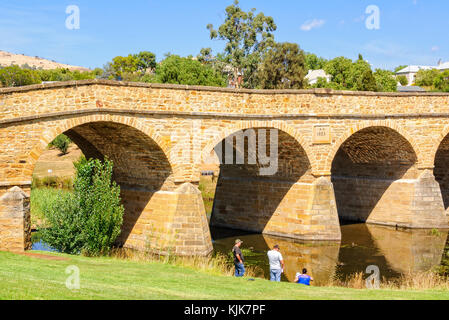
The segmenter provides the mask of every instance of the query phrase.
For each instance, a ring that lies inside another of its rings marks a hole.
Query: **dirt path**
[[[25,252],[12,252],[15,254],[26,256],[34,258],[42,259],[46,260],[59,261],[69,261],[70,259],[62,257],[57,257],[57,256],[41,254],[37,253]]]

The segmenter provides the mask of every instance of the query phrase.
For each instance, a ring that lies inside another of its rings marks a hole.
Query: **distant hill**
[[[22,66],[26,64],[31,67],[39,68],[44,69],[53,69],[64,68],[68,69],[72,71],[78,70],[79,71],[90,71],[90,69],[83,67],[77,66],[73,66],[65,64],[58,63],[54,61],[49,60],[38,57],[32,57],[20,54],[15,54],[8,52],[0,50],[0,66],[6,66],[15,65]]]

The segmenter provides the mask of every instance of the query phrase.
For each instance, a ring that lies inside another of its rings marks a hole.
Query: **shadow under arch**
[[[216,189],[211,219],[211,226],[228,228],[295,238],[298,234],[299,226],[302,222],[298,217],[307,205],[308,195],[314,178],[311,173],[311,164],[304,149],[295,138],[283,131],[269,127],[255,127],[250,129],[238,131],[228,137],[214,148],[220,165],[220,172]],[[260,162],[260,153],[264,153],[259,147],[260,135],[266,135],[266,155],[277,159],[277,166],[276,171],[268,175],[261,174],[261,168],[267,167]],[[276,132],[277,149],[272,149],[269,143]],[[238,156],[245,160],[242,165],[235,162]],[[231,154],[225,150],[232,150],[232,162],[225,160]],[[238,145],[236,136],[245,142]],[[277,150],[277,155],[273,154]]]
[[[380,221],[390,221],[389,217],[394,209],[395,216],[408,215],[411,195],[413,191],[413,184],[409,183],[404,179],[417,179],[417,156],[410,142],[396,131],[388,127],[375,126],[365,128],[351,135],[341,146],[333,159],[331,173],[340,220],[361,222]],[[401,186],[397,185],[402,180]]]
[[[434,163],[434,175],[437,182],[439,183],[444,204],[445,211],[448,210],[449,206],[449,134],[447,134],[440,143],[436,152]]]
[[[128,247],[141,247],[146,240],[142,232],[143,225],[139,222],[154,194],[160,191],[171,191],[175,189],[172,166],[164,151],[158,143],[144,132],[134,127],[120,122],[99,120],[101,121],[89,121],[71,126],[61,126],[66,130],[61,132],[67,135],[80,149],[87,158],[93,158],[102,159],[107,156],[114,164],[113,178],[121,188],[122,202],[125,208],[124,219],[121,234],[117,242]],[[47,132],[42,140],[50,140],[54,138]],[[59,134],[59,131],[52,130],[51,134]]]

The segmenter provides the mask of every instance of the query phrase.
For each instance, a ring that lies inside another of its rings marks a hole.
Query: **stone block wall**
[[[0,250],[19,252],[26,250],[31,249],[31,230],[30,207],[30,200],[28,195],[23,190],[18,187],[14,187],[4,193],[0,199]]]
[[[190,184],[184,184],[175,191],[161,191],[152,193],[147,191],[122,189],[122,198],[125,208],[123,231],[118,241],[125,247],[165,255],[208,255],[212,250],[212,242],[205,210],[200,191],[194,186]]]

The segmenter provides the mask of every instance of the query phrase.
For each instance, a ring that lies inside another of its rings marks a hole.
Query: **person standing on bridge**
[[[244,260],[244,258],[241,250],[240,247],[243,242],[239,239],[238,238],[235,242],[235,246],[233,247],[232,252],[234,257],[235,271],[235,277],[243,277],[245,273]]]
[[[274,282],[280,282],[281,280],[281,276],[283,272],[284,268],[284,262],[281,252],[280,254],[280,249],[279,245],[275,245],[274,248],[267,253],[269,261],[270,269],[270,280]]]

